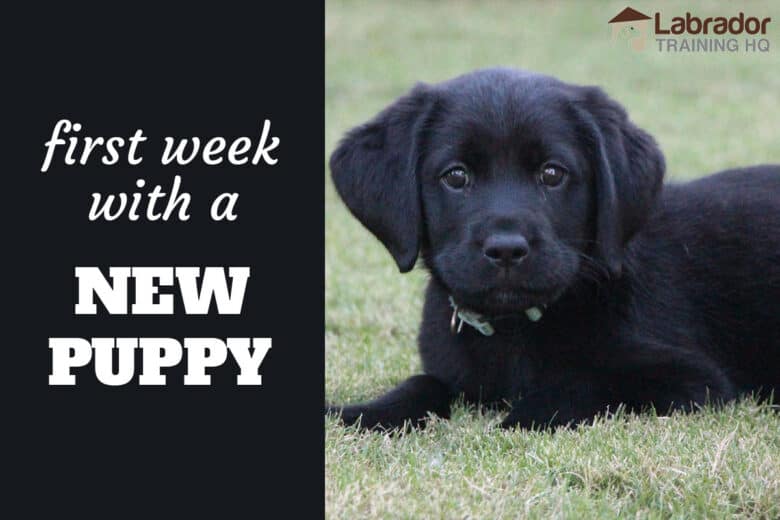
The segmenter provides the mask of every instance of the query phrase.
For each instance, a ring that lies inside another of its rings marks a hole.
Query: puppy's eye
[[[466,169],[460,166],[456,166],[446,171],[441,177],[441,181],[449,188],[455,190],[461,190],[468,185],[470,179]]]
[[[567,173],[567,171],[562,167],[552,164],[546,164],[543,168],[539,175],[540,182],[544,185],[550,187],[557,187],[562,183]]]

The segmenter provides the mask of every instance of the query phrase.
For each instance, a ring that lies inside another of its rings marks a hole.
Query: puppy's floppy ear
[[[401,272],[407,272],[413,268],[419,252],[422,232],[422,222],[417,165],[421,154],[419,149],[423,126],[432,105],[432,95],[426,85],[418,84],[414,89],[378,114],[373,120],[350,131],[343,139],[330,158],[331,173],[337,191],[354,216],[382,242],[394,258]]]
[[[633,124],[622,107],[610,98],[598,87],[581,87],[575,105],[581,113],[588,129],[596,186],[596,230],[597,252],[607,266],[611,275],[617,277],[621,273],[624,246],[642,226],[654,203],[661,187],[665,170],[665,160],[653,137]]]

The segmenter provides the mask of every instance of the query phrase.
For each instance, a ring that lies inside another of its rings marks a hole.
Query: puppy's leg
[[[529,429],[542,429],[565,425],[571,425],[593,419],[598,413],[606,411],[610,407],[611,393],[610,385],[595,384],[595,378],[579,375],[570,377],[566,384],[551,386],[534,391],[513,402],[510,412],[501,424],[502,428],[519,427]]]
[[[359,421],[362,428],[373,429],[393,429],[402,427],[407,420],[414,426],[420,426],[428,416],[429,412],[443,418],[449,419],[451,395],[446,385],[437,379],[429,375],[418,375],[409,378],[386,394],[370,402],[342,407],[332,406],[326,406],[326,413],[340,414],[342,421],[349,425]]]
[[[614,366],[606,370],[577,373],[566,378],[566,383],[539,389],[514,402],[511,412],[503,422],[501,427],[543,428],[591,422],[596,415],[608,411],[615,411],[621,405],[632,411],[639,411],[647,407],[653,407],[662,415],[674,410],[691,411],[707,402],[718,403],[733,399],[736,395],[732,384],[717,366],[705,357],[685,352],[672,353],[665,351],[652,361],[652,356],[635,359],[623,366]]]

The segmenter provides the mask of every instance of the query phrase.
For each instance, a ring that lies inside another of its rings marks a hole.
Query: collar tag
[[[533,322],[536,322],[540,320],[542,316],[542,312],[538,307],[534,306],[529,308],[524,311],[528,319]]]
[[[464,323],[469,325],[485,336],[492,336],[495,332],[495,330],[488,320],[485,319],[481,314],[465,309],[459,307],[450,295],[449,300],[453,310],[451,322],[451,331],[455,334],[460,333]]]
[[[491,336],[495,334],[495,330],[491,323],[482,315],[474,311],[462,308],[457,305],[451,295],[449,301],[453,311],[450,324],[451,332],[458,335],[461,331],[464,323],[469,325],[485,336]],[[528,320],[532,322],[538,322],[541,318],[543,313],[538,307],[534,306],[525,310],[525,314]]]
[[[466,323],[478,331],[485,336],[491,336],[496,332],[490,322],[486,320],[483,316],[475,312],[463,309],[458,309],[458,316],[461,321],[461,326],[458,330],[459,333],[463,323]]]

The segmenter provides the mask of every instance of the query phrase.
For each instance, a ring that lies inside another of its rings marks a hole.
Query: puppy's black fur
[[[403,273],[413,268],[419,255],[430,274],[418,344],[424,371],[373,402],[345,407],[328,407],[349,424],[361,420],[362,427],[398,427],[408,421],[417,425],[431,413],[447,418],[451,399],[462,394],[470,402],[513,404],[503,426],[547,426],[575,424],[622,405],[632,411],[652,406],[660,413],[731,399],[746,391],[766,396],[780,388],[780,166],[761,166],[727,171],[685,184],[662,184],[665,160],[652,137],[633,124],[621,107],[598,88],[574,86],[546,76],[508,69],[478,71],[437,85],[419,85],[367,123],[349,132],[330,159],[334,184],[349,209],[389,250]],[[459,334],[450,331],[451,299],[458,305],[484,315],[497,331],[488,337],[466,324]],[[540,321],[527,319],[526,308],[544,309]]]

